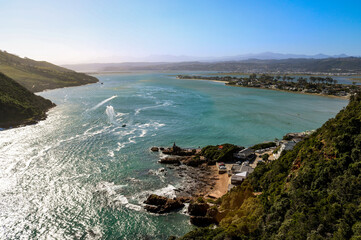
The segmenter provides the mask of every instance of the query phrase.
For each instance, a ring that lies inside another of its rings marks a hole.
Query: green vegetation
[[[269,159],[270,155],[267,153],[266,153],[261,156],[263,161],[267,161]]]
[[[234,86],[248,87],[257,88],[288,91],[306,93],[328,95],[333,96],[346,97],[353,95],[361,90],[361,86],[354,84],[337,84],[337,80],[335,80],[331,77],[318,77],[312,76],[308,78],[301,77],[297,78],[291,77],[288,75],[280,75],[274,76],[267,74],[262,74],[258,76],[254,73],[246,77],[217,76],[213,77],[207,76],[200,76],[178,75],[177,78],[182,79],[193,79],[208,80],[225,81],[227,85]]]
[[[212,165],[216,163],[217,162],[225,162],[233,160],[233,154],[241,149],[237,146],[232,144],[227,143],[222,145],[212,146],[210,145],[203,148],[200,154],[202,156],[206,157],[208,160],[208,164]]]
[[[284,137],[283,135],[283,140],[287,140],[288,141],[292,139],[293,137],[289,135],[285,135]]]
[[[310,136],[295,146],[294,150],[288,151],[277,160],[268,164],[260,163],[249,177],[242,185],[232,190],[221,198],[218,210],[226,213],[217,228],[213,227],[198,229],[187,234],[181,239],[306,239],[361,239],[361,95],[351,96],[349,105]]]
[[[0,72],[0,128],[5,128],[18,126],[18,125],[34,123],[46,117],[46,111],[51,107],[55,106],[51,101],[43,98],[32,93],[22,86],[10,78]]]
[[[26,58],[21,58],[15,55],[0,51],[0,71],[16,81],[32,92],[38,92],[47,89],[52,89],[64,87],[84,85],[85,84],[99,82],[96,78],[82,73],[78,73],[74,71],[54,65],[44,61],[37,61]]]
[[[258,150],[268,148],[277,146],[276,145],[276,143],[274,142],[265,142],[267,143],[263,143],[257,144],[251,147],[254,150]]]

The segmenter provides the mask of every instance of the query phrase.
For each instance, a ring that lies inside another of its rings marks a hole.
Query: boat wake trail
[[[90,109],[88,110],[90,111],[94,110],[98,108],[107,102],[117,97],[117,95],[115,95],[111,97],[107,99],[106,99],[99,103],[97,105]]]

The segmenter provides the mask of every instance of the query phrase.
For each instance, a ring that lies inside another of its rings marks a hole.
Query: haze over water
[[[180,80],[165,73],[136,73],[130,74],[97,75],[101,83],[84,86],[53,90],[39,93],[59,105],[50,111],[47,119],[39,124],[0,132],[0,239],[12,238],[39,239],[51,238],[71,239],[85,237],[99,238],[116,237],[123,239],[166,239],[170,235],[183,235],[192,228],[186,215],[182,213],[173,213],[161,216],[146,213],[141,204],[151,192],[174,197],[174,188],[181,186],[182,182],[168,169],[165,175],[156,170],[163,166],[157,163],[159,155],[148,150],[152,146],[169,146],[175,142],[182,147],[201,147],[211,144],[231,143],[244,146],[250,146],[257,143],[282,137],[286,133],[316,129],[345,106],[347,101],[339,99],[266,90],[226,86],[222,83],[206,81]]]

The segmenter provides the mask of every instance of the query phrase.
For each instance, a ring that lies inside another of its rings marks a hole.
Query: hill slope
[[[226,212],[226,216],[221,220],[219,228],[214,229],[208,228],[198,229],[187,234],[183,239],[361,239],[361,95],[351,98],[349,105],[338,113],[336,117],[328,121],[307,139],[297,144],[293,150],[284,154],[277,160],[269,164],[260,164],[243,184],[222,197],[217,210]],[[252,194],[259,191],[260,195]]]
[[[46,111],[55,105],[49,100],[43,98],[34,94],[10,78],[0,72],[0,128],[5,128],[18,126],[20,125],[34,123],[45,118],[46,116]]]
[[[317,73],[321,72],[326,73],[361,73],[361,58],[357,57],[349,57],[347,58],[337,58],[309,59],[303,58],[297,59],[265,60],[253,59],[237,61],[202,62],[186,62],[158,63],[154,62],[114,63],[86,64],[70,65],[65,65],[69,68],[79,71],[93,71],[97,72],[118,71],[156,70],[165,71],[227,71],[255,73],[261,73],[278,72],[282,73],[287,72],[296,72]]]
[[[47,89],[52,89],[71,86],[76,86],[98,82],[97,78],[81,73],[80,73],[61,67],[52,64],[44,61],[37,61],[26,58],[21,58],[15,55],[2,51],[0,51],[0,71],[16,81],[32,92],[38,92]]]

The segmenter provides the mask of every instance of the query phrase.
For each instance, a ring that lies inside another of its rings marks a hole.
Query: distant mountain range
[[[272,72],[285,73],[293,72],[314,73],[361,73],[361,58],[357,57],[335,57],[321,58],[323,55],[316,55],[320,58],[298,58],[276,59],[258,59],[219,61],[210,62],[202,61],[168,62],[137,62],[115,63],[99,63],[89,64],[65,65],[67,68],[83,72],[106,72],[129,71],[142,71],[146,70],[163,71],[221,71],[255,73],[268,73]]]
[[[92,62],[99,63],[109,63],[132,62],[192,62],[194,61],[205,62],[234,61],[247,60],[251,59],[268,60],[274,59],[276,60],[296,58],[315,59],[336,58],[340,58],[351,57],[345,54],[334,55],[318,54],[314,55],[296,54],[286,54],[270,52],[265,52],[254,54],[253,53],[247,54],[243,54],[231,56],[213,57],[204,57],[181,55],[152,55],[144,57],[124,57],[116,56],[100,58]]]
[[[251,54],[246,54],[234,56],[219,58],[218,61],[235,61],[253,59],[266,60],[270,60],[275,59],[273,60],[290,59],[301,59],[299,58],[308,59],[315,59],[336,58],[342,58],[351,57],[345,54],[333,55],[318,54],[314,55],[290,54],[286,54],[269,52],[263,52],[265,53]]]

